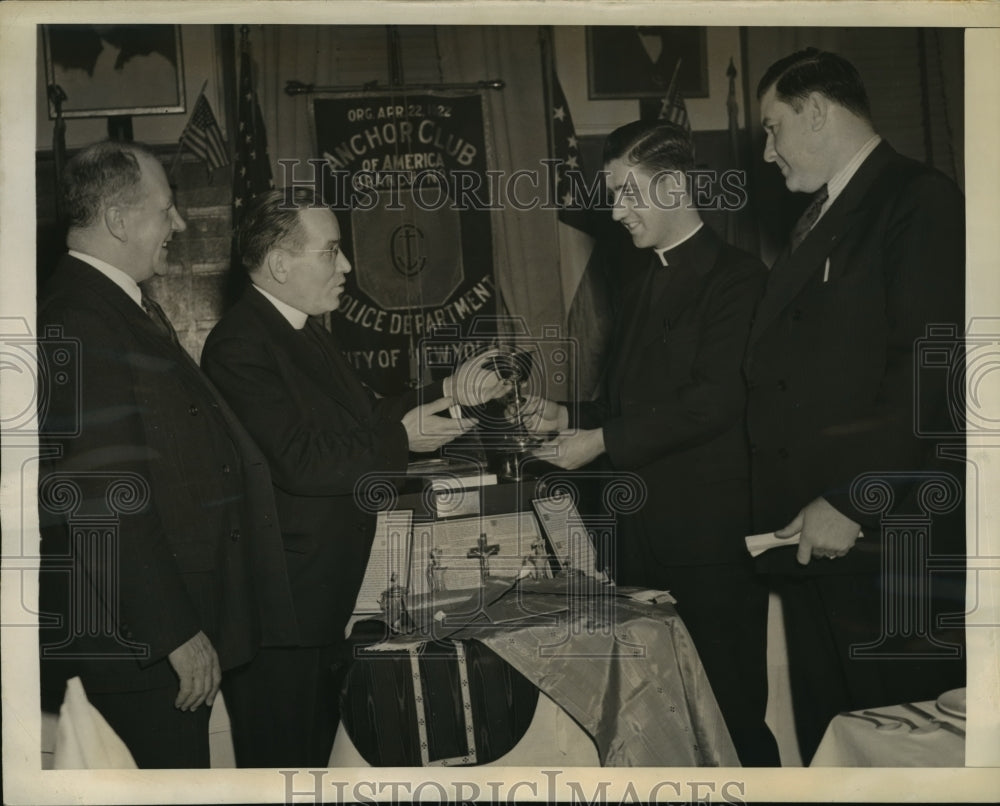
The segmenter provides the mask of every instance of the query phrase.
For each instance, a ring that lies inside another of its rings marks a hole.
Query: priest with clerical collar
[[[743,538],[750,533],[749,451],[744,432],[745,387],[740,369],[753,313],[767,274],[759,259],[726,244],[703,221],[692,199],[689,171],[695,166],[690,134],[679,126],[660,120],[632,122],[612,132],[604,146],[604,164],[614,219],[627,229],[635,246],[650,250],[649,265],[624,287],[621,309],[613,333],[604,386],[599,400],[579,405],[579,416],[572,418],[568,406],[536,398],[528,401],[530,427],[558,435],[539,449],[539,456],[565,469],[583,468],[635,473],[645,484],[645,499],[616,523],[614,576],[617,583],[670,590],[698,651],[743,765],[778,765],[777,745],[764,722],[766,702],[766,623],[768,591],[754,576]]]

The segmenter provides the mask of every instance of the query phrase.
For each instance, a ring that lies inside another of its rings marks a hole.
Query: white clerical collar
[[[842,169],[826,183],[828,197],[821,209],[819,218],[823,216],[844,189],[867,158],[881,141],[881,137],[877,133],[867,140]]]
[[[254,283],[253,287],[265,297],[291,325],[294,329],[299,330],[304,328],[308,319],[308,315],[279,299]]]
[[[654,250],[660,259],[661,265],[665,267],[669,265],[666,253],[689,240],[704,226],[704,222],[699,222],[697,226],[686,235],[675,242],[664,248],[655,248]]]
[[[98,258],[75,250],[71,249],[67,253],[78,260],[87,263],[121,288],[138,306],[142,307],[142,292],[135,280],[125,272]]]

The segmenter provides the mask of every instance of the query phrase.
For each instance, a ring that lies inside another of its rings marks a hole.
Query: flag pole
[[[172,177],[176,169],[183,147],[184,135],[190,125],[191,119],[197,107],[198,102],[204,94],[208,81],[206,78],[203,83],[200,91],[191,110],[191,116],[188,121],[183,130],[176,150],[168,172],[168,176]]]

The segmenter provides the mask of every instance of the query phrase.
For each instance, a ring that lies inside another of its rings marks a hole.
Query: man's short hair
[[[642,167],[652,174],[665,170],[686,172],[694,168],[694,155],[691,137],[688,131],[679,125],[663,120],[640,120],[618,127],[606,138],[603,151],[603,161],[605,165],[616,159],[620,159],[630,166]]]
[[[812,47],[787,56],[773,64],[764,74],[757,87],[758,100],[774,85],[777,99],[792,106],[797,112],[801,110],[803,101],[813,92],[818,92],[865,120],[871,121],[869,99],[860,74],[850,62],[836,54],[819,50]]]
[[[252,273],[262,265],[268,253],[279,246],[295,251],[304,248],[305,238],[299,218],[299,211],[311,207],[326,207],[320,195],[314,188],[306,186],[290,186],[283,188],[270,190],[255,196],[245,209],[237,224],[236,231],[236,246],[242,262],[247,271]]]
[[[85,148],[73,156],[66,164],[61,181],[61,190],[70,227],[82,228],[93,225],[107,207],[115,205],[129,206],[140,201],[142,193],[141,184],[141,169],[137,157],[140,153],[155,159],[155,155],[146,147],[140,144],[111,141],[102,141]]]

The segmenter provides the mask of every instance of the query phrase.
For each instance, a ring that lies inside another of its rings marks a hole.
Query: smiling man
[[[227,702],[275,702],[271,724],[257,723],[260,744],[235,749],[241,766],[327,766],[338,724],[337,673],[344,671],[345,632],[365,571],[374,534],[375,516],[354,502],[355,482],[370,472],[405,472],[409,452],[431,452],[465,432],[474,421],[438,416],[453,402],[473,406],[507,391],[497,374],[468,363],[444,381],[399,397],[377,398],[359,379],[334,336],[311,318],[337,309],[350,263],[342,252],[337,217],[310,188],[279,189],[259,195],[247,208],[237,228],[237,246],[252,285],[212,331],[203,350],[203,366],[269,459],[301,636],[298,648],[266,650],[225,691]]]
[[[768,591],[754,575],[743,540],[750,527],[749,460],[743,421],[745,390],[740,368],[753,311],[766,276],[760,260],[726,244],[704,224],[691,198],[687,172],[695,166],[689,133],[674,124],[655,120],[631,122],[609,134],[604,147],[604,163],[613,219],[624,226],[636,247],[651,250],[645,270],[624,287],[621,310],[614,328],[605,385],[598,401],[579,405],[580,421],[570,423],[568,407],[549,401],[531,401],[538,407],[531,422],[541,432],[568,428],[538,453],[549,462],[573,470],[600,458],[611,471],[633,471],[644,480],[649,495],[639,511],[621,518],[617,526],[616,582],[671,591],[700,656],[743,765],[778,765],[776,744],[764,722],[767,693],[765,655]]]
[[[208,720],[213,699],[228,671],[251,660],[260,643],[294,643],[296,625],[283,560],[272,489],[263,457],[182,347],[162,311],[141,292],[140,283],[167,269],[167,243],[184,228],[162,166],[153,154],[137,144],[103,142],[82,150],[68,162],[63,179],[69,249],[39,298],[39,332],[66,348],[40,386],[41,454],[39,505],[43,557],[40,584],[41,634],[43,688],[58,696],[66,679],[79,674],[91,702],[123,740],[140,768],[209,767]]]
[[[961,490],[962,465],[937,456],[937,440],[917,435],[916,413],[932,432],[949,433],[947,385],[930,374],[920,377],[916,347],[931,325],[949,329],[960,338],[964,328],[964,199],[953,182],[933,169],[897,154],[873,129],[866,90],[856,69],[839,55],[808,49],[779,60],[762,77],[757,92],[766,139],[764,158],[778,167],[789,190],[813,196],[772,270],[752,327],[745,366],[749,382],[748,429],[752,446],[755,531],[800,538],[799,545],[761,558],[783,595],[796,721],[804,761],[809,761],[830,719],[840,711],[935,697],[949,686],[962,685],[961,636],[923,635],[915,624],[934,625],[938,614],[963,612],[961,572],[926,574],[923,563],[931,552],[959,561],[964,551],[961,500],[951,500],[956,523],[935,518],[933,548],[914,545],[911,569],[881,564],[882,515],[928,513],[912,491],[922,480],[958,473],[954,487]],[[852,484],[866,479],[891,502],[884,514],[864,508],[876,500]],[[892,596],[915,590],[919,596],[902,604]]]

